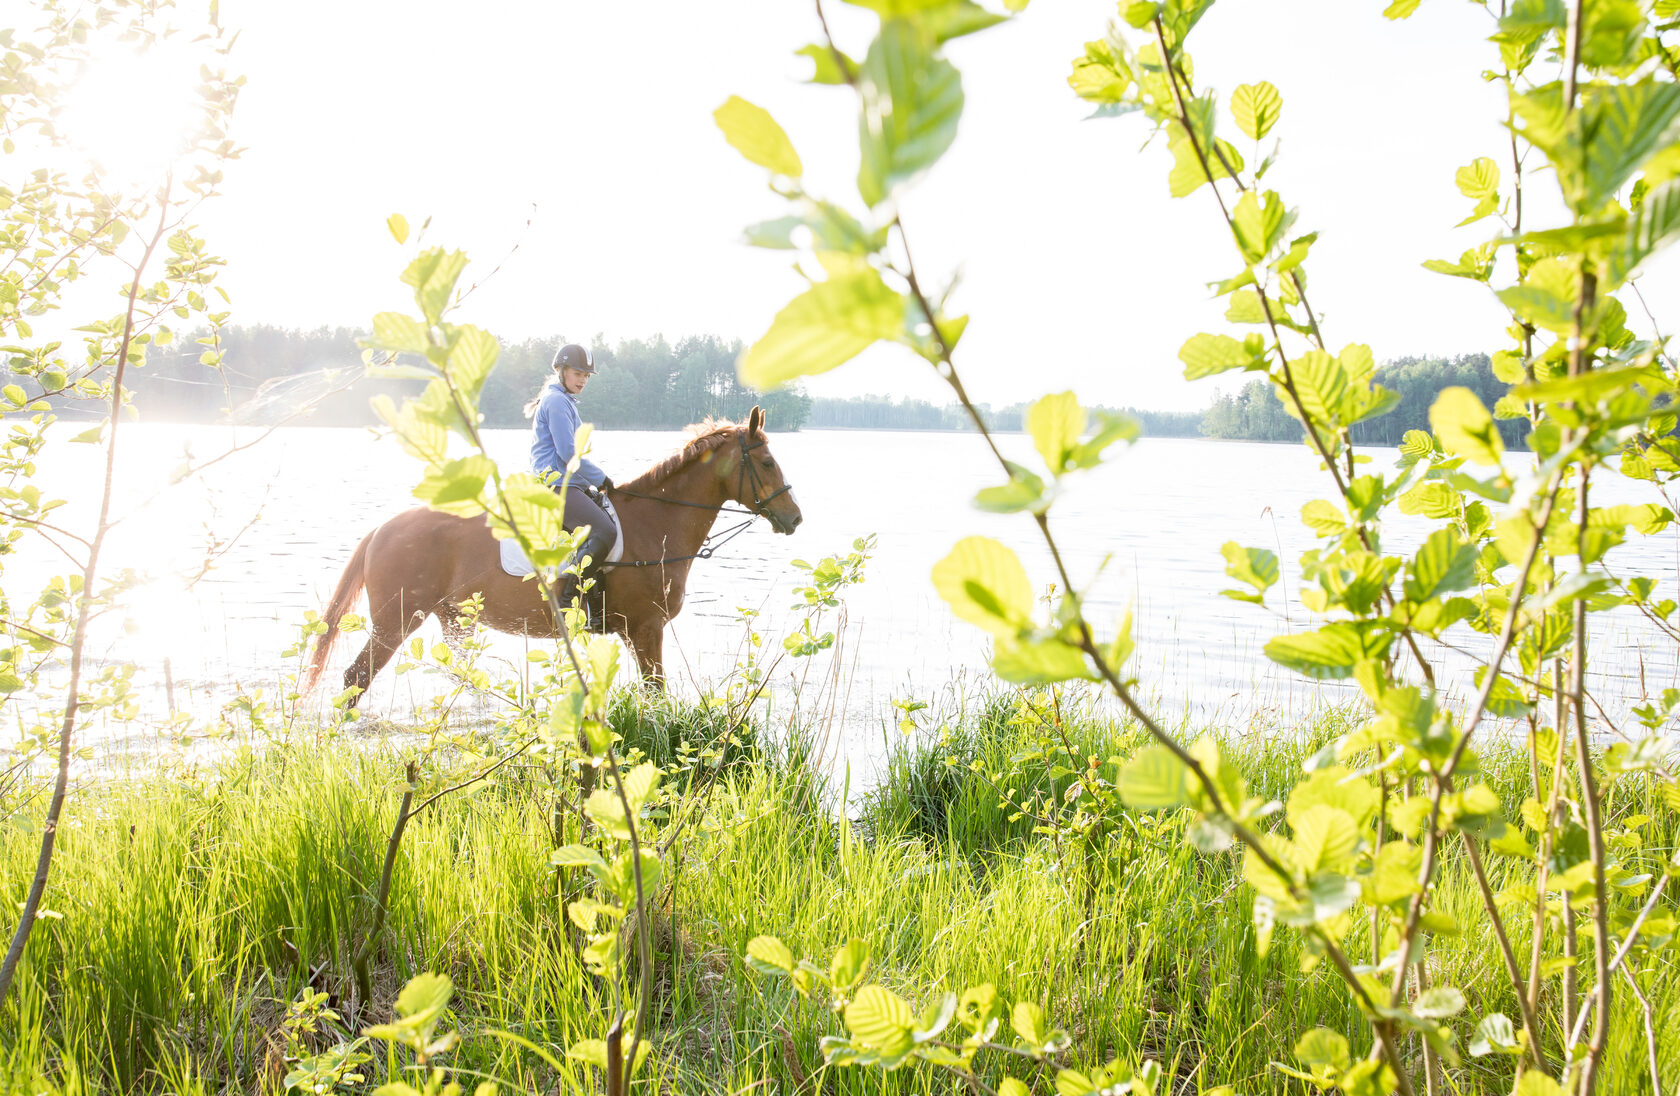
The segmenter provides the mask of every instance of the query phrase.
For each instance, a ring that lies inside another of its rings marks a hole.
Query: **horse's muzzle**
[[[802,513],[795,503],[789,513],[782,513],[775,510],[767,509],[763,511],[764,515],[770,522],[775,532],[786,535],[793,533],[803,520]]]

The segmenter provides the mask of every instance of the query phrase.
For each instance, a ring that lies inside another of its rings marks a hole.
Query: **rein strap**
[[[751,479],[753,503],[750,509],[728,509],[728,502],[739,501],[735,498],[716,505],[676,499],[618,488],[616,494],[673,505],[710,510],[720,513],[747,514],[747,520],[731,527],[722,534],[711,533],[704,538],[701,549],[693,554],[649,560],[622,561],[599,564],[603,568],[639,568],[698,559],[709,559],[717,549],[750,526],[755,517],[764,516],[763,507],[784,493],[791,491],[791,484],[786,484],[765,497],[760,498],[762,482],[747,454],[766,443],[760,442],[748,443],[744,432],[740,437],[741,460],[736,495],[744,497],[747,479]]]

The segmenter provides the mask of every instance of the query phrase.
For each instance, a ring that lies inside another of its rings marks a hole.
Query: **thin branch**
[[[117,417],[142,272],[163,236],[163,214],[168,208],[168,197],[174,181],[171,172],[163,189],[159,224],[148,243],[134,278],[130,281],[124,330],[116,362],[112,412],[112,434],[107,444],[106,463],[99,513],[84,575],[82,595],[78,599],[78,614],[70,651],[70,674],[60,732],[58,767],[53,792],[43,827],[35,874],[25,898],[18,924],[0,969],[0,1003],[6,1000],[33,926],[50,871],[58,824],[67,794],[73,735],[76,726],[84,648],[92,608],[95,580],[105,537],[109,530],[109,516],[114,490],[118,429]]]
[[[1475,841],[1470,835],[1461,833],[1461,838],[1475,875],[1485,910],[1490,920],[1508,976],[1517,996],[1527,1037],[1526,1050],[1539,1070],[1549,1074],[1550,1068],[1540,1044],[1541,1028],[1525,994],[1525,979],[1516,958]]]

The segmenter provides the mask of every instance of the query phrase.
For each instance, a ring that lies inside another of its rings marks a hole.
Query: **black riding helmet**
[[[552,369],[556,372],[566,368],[572,369],[590,376],[596,372],[590,352],[579,344],[566,344],[557,351],[552,363]]]

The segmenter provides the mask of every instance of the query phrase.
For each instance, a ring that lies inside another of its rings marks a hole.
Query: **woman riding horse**
[[[525,414],[533,419],[529,466],[536,475],[552,479],[553,488],[560,493],[565,470],[575,453],[575,435],[581,424],[577,400],[595,372],[591,354],[579,344],[568,344],[558,349],[551,366],[555,374],[525,407]],[[563,576],[559,593],[561,604],[570,603],[583,577],[596,571],[615,541],[617,528],[600,501],[613,484],[600,467],[582,457],[563,492],[562,527],[569,532],[586,525],[590,531],[572,559],[584,568]]]
[[[609,605],[602,627],[626,640],[644,677],[657,681],[663,677],[662,641],[665,626],[682,608],[690,565],[709,552],[708,541],[717,514],[731,501],[768,520],[777,533],[791,534],[803,517],[768,443],[762,410],[754,406],[746,424],[708,422],[692,429],[689,440],[678,452],[614,491],[614,504],[624,522],[624,557],[600,579]],[[327,629],[316,638],[305,680],[306,690],[318,682],[339,633],[338,623],[367,589],[368,640],[344,674],[344,688],[364,691],[409,636],[431,615],[449,632],[459,628],[460,603],[476,594],[483,596],[478,623],[500,631],[537,637],[555,636],[556,621],[537,583],[508,574],[500,565],[498,543],[487,521],[417,507],[393,517],[364,537],[352,555],[321,618]]]

